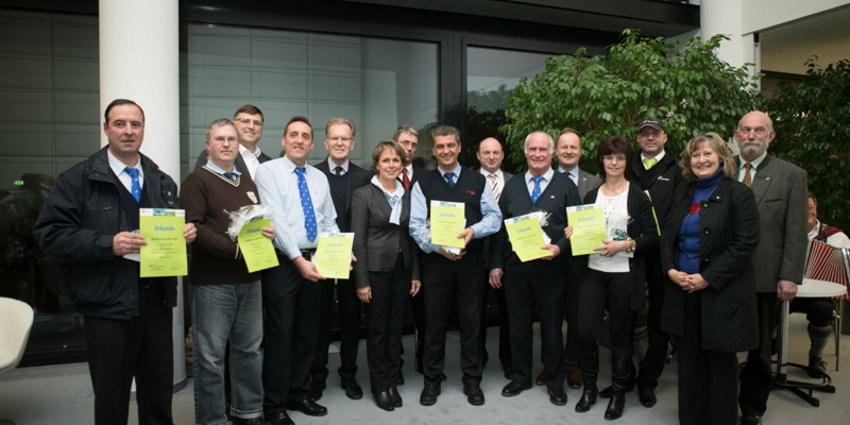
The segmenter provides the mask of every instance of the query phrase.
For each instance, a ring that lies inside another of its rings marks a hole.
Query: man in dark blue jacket
[[[138,232],[140,208],[179,208],[176,183],[147,157],[138,153],[144,137],[145,118],[141,107],[131,100],[116,99],[106,107],[103,127],[109,145],[61,174],[49,194],[33,229],[33,233],[41,249],[58,260],[66,269],[67,283],[65,290],[85,318],[87,351],[95,398],[95,424],[127,424],[131,383],[136,378],[139,422],[149,424],[172,424],[172,308],[176,303],[176,280],[172,278],[139,278],[139,262],[127,258],[127,254],[136,254],[146,242]],[[184,229],[186,240],[190,243],[196,236],[195,226],[189,222]]]

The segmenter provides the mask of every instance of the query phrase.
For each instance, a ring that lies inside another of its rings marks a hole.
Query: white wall
[[[808,16],[814,14],[824,12],[837,7],[850,4],[849,0],[809,0],[805,1],[797,0],[742,0],[743,11],[742,30],[744,34],[762,30]],[[703,3],[707,3],[714,0],[704,0]]]

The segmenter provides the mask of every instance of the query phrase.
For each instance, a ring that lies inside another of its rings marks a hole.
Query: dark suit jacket
[[[352,197],[354,191],[359,188],[369,183],[373,174],[366,170],[349,161],[348,176],[348,187],[345,207],[345,211],[336,211],[338,217],[342,216],[346,216],[350,218]],[[331,176],[333,173],[329,168],[327,158],[321,162],[313,165],[327,176]],[[347,232],[351,229],[344,229],[340,228],[340,232]]]
[[[630,306],[635,312],[644,309],[646,291],[645,278],[646,274],[644,262],[644,255],[658,250],[658,236],[656,223],[652,213],[653,205],[644,192],[634,184],[630,184],[627,200],[627,209],[629,218],[627,226],[627,232],[630,238],[635,240],[635,251],[634,256],[630,262],[630,272],[633,278],[632,283]],[[584,204],[592,204],[596,202],[599,187],[588,193],[584,199]],[[579,266],[586,270],[588,256],[584,256]],[[576,266],[578,262],[574,261],[571,265]]]
[[[802,283],[807,245],[807,176],[805,171],[795,165],[768,154],[758,167],[751,186],[758,209],[760,224],[760,239],[753,256],[753,263],[756,270],[755,287],[757,292],[771,293],[776,291],[777,283],[779,279]]]
[[[419,280],[419,249],[409,234],[410,202],[410,192],[405,192],[402,202],[402,210],[398,226],[389,222],[391,207],[383,192],[371,183],[354,190],[352,202],[352,229],[355,234],[353,253],[357,260],[354,264],[357,288],[369,285],[368,273],[391,271],[395,266],[400,254],[403,258],[404,268],[410,272],[410,278]]]
[[[597,176],[589,173],[583,170],[579,169],[578,180],[577,188],[578,188],[579,195],[582,199],[592,190],[596,189],[602,184],[602,180]]]
[[[627,174],[627,178],[638,185],[643,190],[648,191],[657,216],[659,228],[664,226],[667,214],[671,205],[675,187],[682,179],[681,169],[676,158],[670,151],[666,151],[665,156],[649,170],[645,169],[641,159],[641,151],[633,153]]]
[[[234,163],[234,167],[241,173],[249,173],[247,167],[241,154],[237,154]],[[208,152],[205,150],[200,153],[196,162],[195,167],[193,171],[197,171],[202,167],[208,162]],[[258,158],[259,162],[263,163],[272,159],[272,158],[267,155],[263,151]]]
[[[522,263],[513,251],[504,226],[492,238],[490,260],[491,268],[503,268],[522,272],[555,275],[562,275],[566,272],[571,253],[568,240],[564,235],[564,230],[567,226],[566,207],[581,204],[576,187],[567,176],[556,171],[545,189],[540,195],[536,203],[532,204],[524,175],[508,180],[502,193],[499,204],[504,219],[515,217],[541,210],[549,213],[548,226],[542,228],[553,244],[558,245],[561,252],[554,260],[535,260]]]
[[[722,352],[739,352],[755,348],[758,343],[758,333],[752,255],[759,240],[758,212],[752,192],[742,184],[730,179],[723,179],[713,195],[700,206],[700,273],[710,286],[699,292],[702,309],[702,347],[707,350]],[[684,291],[668,279],[666,272],[671,269],[679,270],[679,250],[676,238],[682,222],[691,209],[694,185],[683,180],[676,189],[671,210],[662,234],[660,251],[665,279],[665,292],[661,323],[662,329],[672,334],[682,336],[684,327]]]

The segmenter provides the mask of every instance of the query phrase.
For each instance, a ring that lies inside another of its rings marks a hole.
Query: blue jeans
[[[224,360],[228,339],[230,343],[231,416],[247,419],[261,416],[263,399],[262,378],[262,357],[260,346],[263,337],[261,285],[259,281],[247,284],[192,285],[192,308],[194,389],[196,424],[222,424],[226,423],[224,392]]]

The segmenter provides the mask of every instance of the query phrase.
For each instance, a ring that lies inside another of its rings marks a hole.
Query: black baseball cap
[[[638,130],[639,133],[643,129],[648,127],[652,128],[657,131],[662,132],[666,132],[661,122],[656,120],[645,120],[639,123]]]

